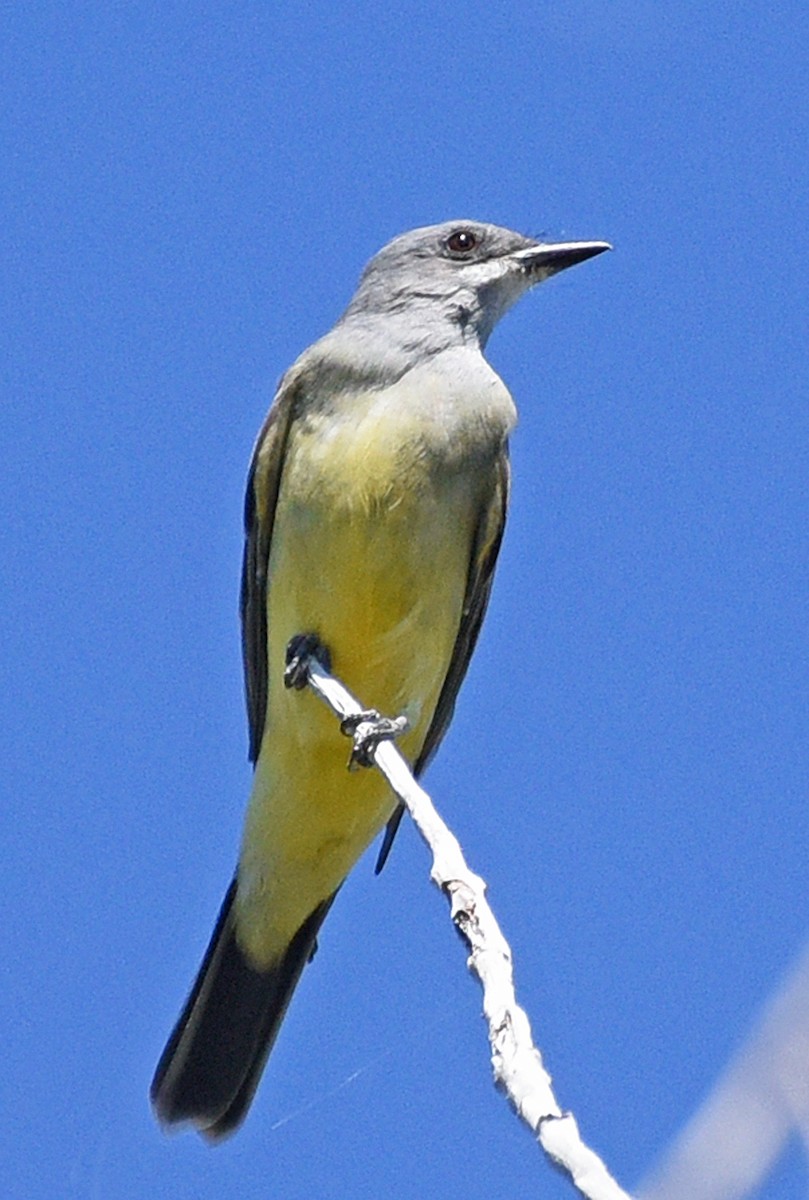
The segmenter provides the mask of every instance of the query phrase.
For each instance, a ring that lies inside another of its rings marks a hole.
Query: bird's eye
[[[454,254],[466,254],[474,250],[477,245],[479,240],[476,234],[472,231],[468,229],[460,229],[455,231],[447,237],[445,244],[447,249]]]

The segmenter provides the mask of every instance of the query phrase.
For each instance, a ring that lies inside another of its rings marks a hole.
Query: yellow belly
[[[364,704],[392,717],[404,712],[411,726],[397,744],[412,762],[421,750],[447,670],[461,619],[477,505],[468,479],[445,480],[439,488],[404,489],[383,499],[336,492],[316,499],[296,495],[294,484],[281,496],[273,534],[268,601],[269,685],[266,728],[255,773],[240,862],[239,941],[259,965],[276,959],[314,907],[332,893],[393,812],[396,800],[376,770],[346,771],[350,744],[339,731],[337,719],[310,692],[287,691],[282,679],[286,645],[296,633],[315,633],[331,652],[333,670]]]

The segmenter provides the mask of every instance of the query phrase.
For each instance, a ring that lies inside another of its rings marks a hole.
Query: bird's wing
[[[268,688],[267,635],[267,581],[270,547],[287,437],[299,389],[297,377],[289,374],[282,379],[267,417],[258,436],[250,465],[245,498],[245,536],[240,605],[242,628],[242,644],[249,732],[249,760],[255,765],[259,754],[265,726]]]
[[[507,448],[505,444],[496,463],[494,482],[488,504],[483,508],[474,538],[461,620],[446,677],[422,748],[414,767],[416,777],[422,773],[436,752],[451,721],[458,692],[467,670],[479,633],[490,595],[495,566],[504,530],[509,490],[510,472]],[[399,805],[387,825],[375,870],[377,874],[381,871],[389,854],[405,808]]]

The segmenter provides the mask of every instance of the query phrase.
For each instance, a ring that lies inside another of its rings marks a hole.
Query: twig
[[[408,809],[418,831],[432,853],[431,879],[450,901],[452,919],[469,948],[468,966],[482,984],[484,1014],[487,1022],[495,1082],[556,1167],[566,1173],[585,1200],[631,1200],[607,1171],[600,1158],[582,1142],[574,1116],[561,1110],[553,1093],[550,1077],[533,1042],[527,1014],[516,1004],[510,949],[485,898],[485,883],[468,868],[457,840],[440,817],[427,793],[418,785],[402,755],[390,739],[366,745],[367,754]],[[314,654],[306,660],[307,682],[341,719],[361,717],[366,710],[338,679],[329,673]],[[356,727],[355,739],[374,729],[361,721]]]
[[[641,1186],[640,1193],[646,1200],[740,1200],[758,1193],[794,1133],[803,1138],[805,1155],[809,1139],[809,1083],[806,1066],[809,1055],[809,945],[776,988],[756,1024],[715,1084],[710,1094],[683,1129],[650,1179]]]

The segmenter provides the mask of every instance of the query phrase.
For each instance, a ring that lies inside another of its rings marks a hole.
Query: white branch
[[[809,1139],[809,1079],[806,1065],[809,1060],[809,947],[776,989],[758,1022],[715,1084],[710,1094],[683,1130],[640,1193],[648,1200],[743,1200],[765,1181],[793,1132]]]
[[[631,1200],[609,1173],[599,1157],[582,1142],[574,1116],[562,1111],[553,1093],[551,1079],[533,1042],[528,1017],[515,1000],[511,951],[485,898],[485,883],[468,868],[458,842],[438,814],[426,792],[417,783],[402,755],[391,740],[384,740],[368,749],[369,756],[409,811],[417,829],[433,855],[431,879],[450,901],[452,919],[470,949],[468,966],[482,984],[484,1013],[488,1026],[495,1083],[556,1166],[568,1175],[585,1200]],[[328,673],[314,656],[307,662],[309,686],[342,718],[360,716],[365,710],[337,678]],[[357,731],[360,739],[365,731],[361,723]]]

